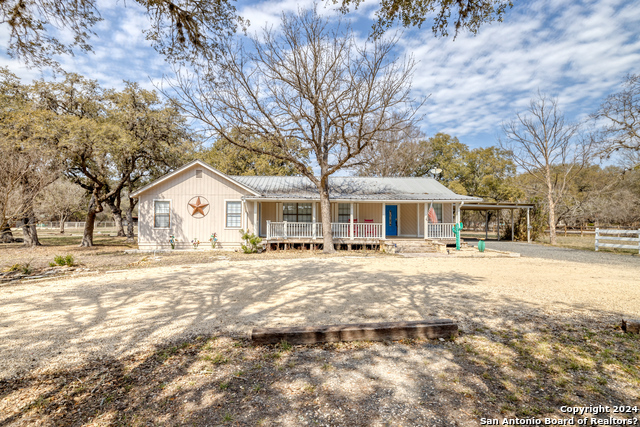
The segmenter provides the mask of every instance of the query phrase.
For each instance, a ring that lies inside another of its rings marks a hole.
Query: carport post
[[[530,234],[530,208],[527,208],[527,239],[528,243],[531,243]]]
[[[514,241],[514,210],[512,207],[511,212],[511,241]]]
[[[487,210],[486,213],[485,231],[485,240],[488,240],[488,231],[489,223],[488,225],[489,217],[489,210]]]

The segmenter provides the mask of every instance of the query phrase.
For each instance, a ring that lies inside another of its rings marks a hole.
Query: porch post
[[[254,209],[253,215],[254,217],[254,233],[257,237],[259,234],[259,230],[258,225],[259,227],[258,220],[258,204],[257,200],[255,200],[253,201]]]
[[[266,233],[266,240],[269,241],[270,239],[271,221],[269,220],[267,220],[266,223],[267,228]]]
[[[317,232],[317,228],[316,224],[317,220],[316,215],[317,215],[316,210],[316,203],[314,200],[312,203],[312,238],[316,240]]]
[[[531,243],[530,234],[530,208],[527,208],[527,242],[530,243]]]
[[[419,203],[416,203],[416,207],[417,207],[416,211],[417,225],[416,233],[416,237],[419,237],[420,227],[419,210]]]
[[[385,240],[386,238],[386,203],[383,203],[382,206],[382,231],[381,229],[382,240]]]
[[[350,229],[349,231],[351,240],[354,240],[354,204],[352,201],[350,204]]]
[[[511,209],[511,241],[514,241],[514,209]]]
[[[425,240],[428,239],[428,205],[425,201],[424,206],[424,238]]]

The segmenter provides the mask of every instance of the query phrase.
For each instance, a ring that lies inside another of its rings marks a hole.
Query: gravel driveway
[[[431,315],[456,319],[464,329],[479,323],[486,326],[516,324],[524,319],[543,319],[547,316],[561,316],[568,319],[585,315],[617,323],[622,315],[640,316],[640,293],[637,264],[590,264],[535,258],[480,258],[476,259],[408,258],[391,256],[371,258],[350,257],[245,261],[235,262],[223,261],[191,266],[162,266],[162,259],[153,267],[97,276],[69,278],[33,283],[24,282],[0,287],[0,379],[26,371],[74,365],[90,358],[125,355],[163,343],[201,334],[219,333],[246,337],[254,327],[408,320],[417,320]]]
[[[640,256],[636,254],[632,256],[612,253],[610,252],[594,252],[576,249],[546,246],[539,244],[529,244],[520,242],[500,241],[490,240],[485,243],[487,248],[503,251],[507,251],[520,253],[524,257],[540,258],[547,259],[592,264],[618,265],[635,266],[640,268]],[[465,241],[474,246],[477,246],[477,239],[465,239]]]

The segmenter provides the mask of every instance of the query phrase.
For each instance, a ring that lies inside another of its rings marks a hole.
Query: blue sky
[[[623,77],[629,73],[640,73],[640,1],[618,0],[516,0],[514,8],[507,13],[504,22],[482,26],[478,35],[461,34],[456,38],[434,38],[429,22],[423,29],[403,30],[398,48],[398,55],[411,54],[418,62],[412,88],[416,97],[430,96],[423,107],[421,127],[429,135],[439,132],[450,133],[472,147],[495,145],[502,123],[526,108],[530,99],[539,91],[558,97],[560,105],[570,120],[582,120],[595,111],[606,95],[619,90]],[[149,26],[146,14],[133,3],[108,0],[99,0],[99,8],[105,20],[96,26],[97,37],[93,39],[94,53],[60,58],[63,68],[97,80],[105,87],[122,87],[123,79],[136,81],[149,88],[161,80],[163,74],[171,74],[171,67],[150,46],[140,29]],[[255,31],[267,23],[277,26],[280,12],[295,12],[298,7],[310,5],[311,1],[284,0],[264,2],[237,2],[239,14],[251,21],[250,31]],[[372,24],[376,3],[369,0],[356,12],[346,15],[363,37]],[[7,66],[26,81],[42,76],[39,71],[27,69],[6,55],[4,51],[0,55],[0,66]],[[323,13],[338,18],[332,3],[320,3]],[[0,46],[6,46],[8,37],[6,28],[0,26]],[[59,34],[62,41],[69,35]]]

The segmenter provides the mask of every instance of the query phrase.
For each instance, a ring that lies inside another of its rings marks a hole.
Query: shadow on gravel
[[[0,425],[212,425],[339,425],[343,426],[424,425],[458,426],[478,425],[480,418],[529,417],[567,418],[559,410],[560,406],[619,405],[639,404],[638,337],[622,334],[614,326],[604,323],[587,326],[567,325],[565,318],[546,319],[537,329],[532,322],[521,328],[477,329],[451,342],[427,341],[409,341],[392,343],[349,343],[291,347],[286,344],[254,347],[246,340],[218,336],[194,338],[175,345],[157,347],[153,352],[120,359],[93,360],[82,367],[0,382]]]

